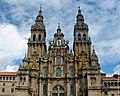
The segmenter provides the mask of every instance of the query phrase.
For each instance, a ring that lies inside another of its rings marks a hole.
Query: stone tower
[[[69,50],[69,41],[65,39],[60,26],[60,23],[58,23],[58,27],[56,31],[57,31],[54,35],[53,40],[49,41],[48,51],[46,45],[46,33],[45,26],[43,20],[42,12],[41,7],[38,16],[36,17],[35,24],[31,26],[31,36],[28,40],[28,50],[27,54],[23,59],[23,61],[18,70],[17,75],[17,83],[16,92],[15,96],[101,96],[101,78],[100,67],[98,62],[98,58],[96,54],[94,48],[92,52],[91,47],[91,41],[89,36],[88,35],[88,30],[89,32],[88,25],[84,22],[84,18],[79,7],[77,17],[76,23],[74,27],[74,35],[73,50]]]
[[[17,81],[16,95],[14,96],[38,96],[39,92],[39,81],[40,71],[40,67],[39,62],[40,64],[40,58],[45,55],[47,51],[46,48],[46,32],[43,20],[42,12],[41,7],[38,15],[36,18],[35,23],[35,24],[31,26],[31,36],[28,40],[28,49],[27,56],[25,56],[23,60],[23,64],[22,65],[21,64],[17,73],[17,80],[18,82]]]
[[[100,67],[98,62],[98,58],[96,54],[94,48],[92,53],[91,51],[91,40],[89,36],[88,35],[88,30],[89,32],[88,25],[84,22],[84,18],[82,14],[81,13],[80,7],[79,6],[77,17],[76,23],[74,27],[74,41],[73,45],[74,55],[76,59],[78,62],[78,67],[77,67],[79,78],[79,84],[80,86],[79,91],[79,95],[82,96],[101,96],[101,83],[102,85],[101,78]]]

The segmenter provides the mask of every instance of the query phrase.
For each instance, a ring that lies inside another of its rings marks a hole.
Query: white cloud
[[[26,41],[21,37],[20,37],[17,27],[11,24],[0,24],[0,42],[1,40],[0,45],[0,70],[4,70],[6,66],[10,65],[14,65],[13,62],[15,60],[21,58],[19,57],[23,57],[24,52],[25,54],[26,46]]]
[[[9,65],[5,67],[7,68],[6,69],[2,71],[5,72],[16,72],[17,71],[19,66],[18,65],[14,65],[14,66]]]

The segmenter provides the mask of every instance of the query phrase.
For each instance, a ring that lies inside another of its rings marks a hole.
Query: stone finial
[[[42,15],[42,4],[40,4],[40,8],[39,15],[43,16]]]
[[[58,23],[58,29],[60,29],[60,23]]]
[[[80,10],[80,6],[78,6],[78,10]]]
[[[93,52],[95,52],[94,45],[93,47]]]
[[[42,10],[42,4],[40,4],[40,10]]]
[[[94,47],[93,45],[93,49],[92,52],[93,50],[92,56],[92,60],[98,60],[97,53],[96,55]]]
[[[79,7],[78,5],[78,15],[81,15],[80,5]]]
[[[60,23],[58,23],[57,34],[59,34],[60,36],[61,32]]]

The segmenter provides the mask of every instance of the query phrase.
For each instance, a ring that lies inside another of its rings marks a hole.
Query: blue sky
[[[89,35],[92,39],[92,43],[95,47],[96,52],[99,58],[99,62],[101,66],[101,71],[107,73],[107,75],[111,75],[115,73],[120,73],[120,0],[0,0],[0,71],[16,71],[24,56],[24,55],[27,51],[27,40],[30,36],[30,31],[31,25],[33,25],[40,8],[40,4],[42,4],[42,9],[44,18],[44,22],[46,27],[47,35],[47,42],[51,39],[53,38],[54,32],[55,34],[57,28],[57,24],[60,23],[61,25],[62,32],[64,33],[66,38],[70,41],[70,47],[72,50],[73,35],[73,31],[74,25],[76,21],[76,17],[78,8],[78,5],[80,5],[83,16],[84,14],[85,22],[88,24],[89,28]]]

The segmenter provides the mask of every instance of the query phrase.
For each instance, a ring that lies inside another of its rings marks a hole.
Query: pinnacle
[[[44,18],[42,15],[42,5],[40,5],[40,8],[39,13],[36,18],[35,23],[32,27],[32,29],[36,29],[36,30],[40,28],[46,29],[45,28],[43,20]]]
[[[62,29],[60,27],[60,23],[58,23],[58,29]]]
[[[60,23],[58,23],[57,33],[60,34],[61,32]]]
[[[78,11],[77,18],[77,22],[83,23],[84,22],[84,18],[82,14],[81,13],[80,6],[78,6]]]
[[[78,15],[81,15],[80,5],[79,7],[78,5]]]
[[[40,8],[39,15],[43,16],[42,15],[42,5],[40,3]]]
[[[95,50],[93,45],[93,53],[95,53]]]

